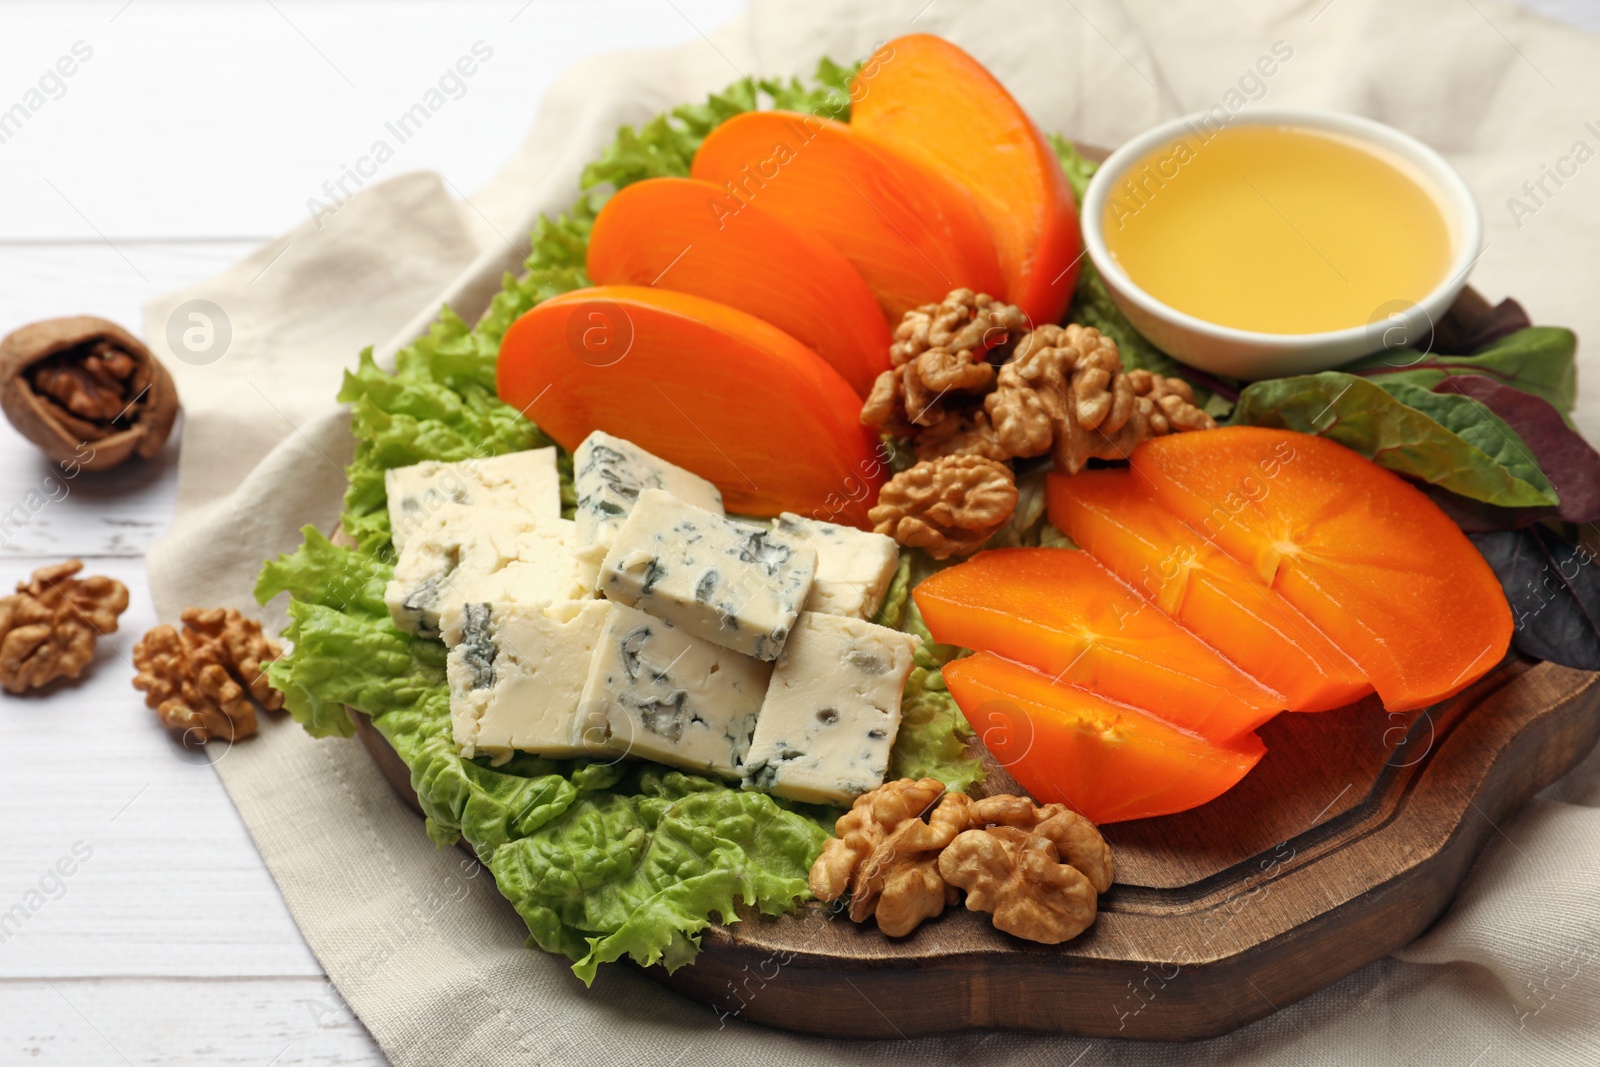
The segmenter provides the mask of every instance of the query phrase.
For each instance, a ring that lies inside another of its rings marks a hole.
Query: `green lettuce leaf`
[[[347,706],[368,715],[408,766],[431,839],[443,846],[465,839],[496,875],[498,886],[527,921],[534,943],[570,955],[586,982],[600,963],[624,957],[676,967],[694,958],[700,930],[715,916],[733,922],[739,903],[776,915],[808,896],[808,871],[827,834],[817,822],[836,815],[650,764],[555,761],[520,754],[498,767],[459,757],[452,740],[443,646],[398,630],[382,598],[393,569],[383,472],[425,460],[455,461],[544,446],[548,439],[494,394],[495,365],[500,341],[515,319],[544,299],[590,284],[584,269],[588,238],[606,191],[646,177],[686,173],[693,149],[720,120],[764,104],[847,119],[850,70],[823,60],[814,86],[774,81],[742,83],[636,130],[626,130],[584,178],[585,192],[567,213],[538,222],[523,276],[508,276],[475,328],[446,308],[427,335],[397,354],[393,373],[380,370],[367,351],[346,378],[339,399],[349,404],[357,446],[341,523],[355,547],[341,548],[310,527],[300,549],[264,565],[255,592],[261,603],[288,592],[290,651],[268,669],[293,715],[315,737],[352,735]],[[573,504],[570,457],[562,456],[564,504]]]
[[[670,971],[691,960],[698,950],[698,934],[713,914],[724,922],[737,921],[736,905],[743,903],[770,915],[783,913],[808,894],[807,874],[827,835],[819,826],[785,812],[762,794],[736,792],[703,778],[645,765],[631,794],[596,793],[571,806],[560,818],[497,849],[488,862],[499,886],[527,923],[534,943],[577,960],[573,970],[588,983],[600,964],[628,956],[642,964],[664,963]]]
[[[810,88],[796,79],[788,81],[744,78],[719,93],[711,94],[704,103],[679,106],[640,127],[623,127],[614,142],[604,150],[600,159],[586,166],[581,182],[583,189],[606,184],[616,189],[647,178],[688,176],[693,156],[707,135],[725,120],[762,107],[765,102],[778,109],[803,112],[848,123],[850,115],[849,83],[858,67],[843,68],[825,57],[819,63]]]
[[[1324,373],[1255,382],[1242,393],[1233,419],[1236,424],[1272,426],[1328,437],[1393,471],[1473,499],[1504,507],[1552,506],[1558,502],[1554,488],[1532,460],[1532,452],[1508,424],[1471,398],[1454,394],[1438,394],[1406,381],[1376,381],[1343,372]]]
[[[903,697],[901,729],[891,754],[889,779],[930,777],[940,780],[950,790],[964,793],[983,780],[986,774],[979,757],[973,754],[974,731],[948,691],[938,667],[914,666]]]
[[[676,966],[693,959],[698,933],[716,914],[731,922],[736,901],[774,915],[807,896],[807,873],[827,834],[816,822],[763,794],[743,793],[717,782],[643,764],[548,760],[521,754],[499,767],[459,757],[452,738],[443,646],[396,629],[381,598],[392,567],[357,550],[337,547],[313,527],[305,528],[302,548],[265,565],[255,591],[261,603],[288,591],[292,650],[268,668],[273,684],[284,690],[289,711],[315,736],[350,736],[354,728],[345,707],[366,713],[408,766],[431,839],[442,846],[464,838],[495,873],[501,890],[527,920],[537,943],[572,955],[584,980],[592,980],[596,964],[621,957]],[[560,895],[561,880],[547,873],[531,880],[526,876],[537,856],[555,857],[562,876],[588,887],[577,906]]]

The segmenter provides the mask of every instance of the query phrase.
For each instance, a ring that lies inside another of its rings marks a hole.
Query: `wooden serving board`
[[[778,919],[747,913],[741,922],[705,930],[698,960],[669,976],[658,966],[647,971],[683,994],[743,1020],[821,1035],[883,1038],[993,1028],[1168,1040],[1223,1034],[1321,989],[1412,941],[1446,909],[1479,850],[1517,808],[1580,761],[1600,739],[1600,674],[1512,657],[1465,693],[1424,711],[1387,714],[1373,697],[1335,713],[1280,715],[1260,730],[1269,754],[1238,786],[1211,803],[1178,815],[1105,826],[1117,867],[1116,884],[1101,898],[1099,919],[1083,936],[1059,947],[1031,944],[994,930],[986,916],[955,908],[897,941],[815,902]],[[416,805],[405,765],[362,715],[359,735],[398,793]],[[1019,792],[1005,771],[994,766],[981,792]]]
[[[729,1016],[799,1032],[867,1038],[915,1037],[968,1029],[998,1028],[1092,1036],[1177,1040],[1218,1036],[1308,996],[1414,940],[1448,907],[1479,850],[1524,802],[1577,764],[1600,741],[1600,675],[1513,656],[1458,697],[1423,711],[1387,714],[1374,697],[1337,712],[1280,715],[1260,730],[1269,753],[1239,785],[1210,804],[1177,815],[1105,826],[1116,862],[1116,884],[1101,899],[1098,920],[1083,936],[1062,946],[1041,946],[997,932],[986,916],[955,908],[897,941],[815,902],[780,918],[743,913],[741,922],[707,928],[698,960],[669,976],[658,966],[647,971],[666,985]],[[1439,345],[1464,343],[1494,325],[1489,303],[1468,288],[1434,330]],[[398,793],[420,812],[406,766],[364,715],[352,712],[361,740]],[[988,779],[976,793],[1023,792],[992,760]]]

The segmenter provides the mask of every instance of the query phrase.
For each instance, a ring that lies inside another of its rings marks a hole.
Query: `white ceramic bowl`
[[[1283,125],[1324,129],[1369,143],[1411,164],[1431,186],[1449,226],[1452,247],[1451,266],[1444,280],[1417,305],[1386,307],[1373,323],[1335,331],[1301,334],[1262,333],[1217,325],[1177,310],[1136,286],[1109,253],[1102,230],[1106,202],[1125,172],[1152,151],[1215,120],[1211,114],[1197,113],[1157,126],[1121,146],[1099,167],[1085,194],[1082,216],[1085,245],[1114,302],[1144,336],[1183,362],[1212,373],[1250,380],[1322,371],[1375,352],[1421,341],[1459,294],[1479,253],[1483,229],[1479,210],[1464,180],[1439,154],[1416,139],[1380,122],[1344,113],[1316,109],[1262,108],[1244,110],[1231,116],[1226,125]]]

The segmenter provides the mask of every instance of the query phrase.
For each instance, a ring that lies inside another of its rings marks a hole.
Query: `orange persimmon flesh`
[[[833,367],[788,335],[756,317],[700,297],[647,287],[612,286],[578,290],[545,301],[516,320],[502,341],[497,372],[498,394],[569,451],[596,429],[616,434],[719,485],[729,511],[761,517],[791,511],[849,525],[866,525],[867,500],[875,500],[882,473],[875,435],[859,422],[860,399]]]
[[[972,195],[993,236],[1009,300],[1040,324],[1060,322],[1074,291],[1082,249],[1076,203],[1056,155],[1027,114],[990,72],[959,47],[933,35],[915,34],[889,41],[863,65],[852,87],[851,127],[912,159],[947,174]]]
[[[764,319],[819,354],[845,378],[862,398],[869,393],[876,377],[889,367],[890,330],[875,297],[856,269],[825,239],[751,204],[736,213],[722,210],[726,196],[717,185],[685,178],[661,178],[632,183],[610,199],[596,218],[587,250],[587,272],[596,285],[637,285],[658,287],[705,297]]]
[[[1107,699],[1138,706],[1175,725],[1219,742],[1250,732],[1284,708],[1283,698],[1252,678],[1122,583],[1085,552],[1053,548],[1018,548],[982,552],[963,564],[935,573],[918,584],[912,594],[935,641],[994,653],[1038,668],[1053,679],[1084,687]]]
[[[1247,733],[1225,744],[1215,744],[1174,727],[1137,708],[1108,700],[1081,687],[1056,682],[1038,671],[985,652],[947,664],[942,670],[948,689],[992,755],[1039,803],[1063,802],[1097,824],[1176,813],[1210,801],[1237,783],[1263,756],[1266,750],[1257,735]]]
[[[800,113],[766,111],[741,114],[719,125],[697,149],[690,177],[719,185],[726,195],[723,209],[730,224],[743,207],[752,204],[822,236],[859,270],[891,322],[898,322],[905,311],[943,299],[949,291],[964,287],[991,294],[1005,291],[990,233],[968,192],[944,176],[872,141],[845,124]]]
[[[1501,661],[1514,629],[1510,610],[1495,574],[1457,526],[1424,495],[1392,473],[1330,440],[1278,429],[1237,427],[1154,439],[1134,450],[1131,465],[1161,504],[1248,567],[1311,620],[1359,665],[1390,712],[1422,708],[1457,693]]]
[[[1355,663],[1309,620],[1244,566],[1155,502],[1136,476],[1126,470],[1105,469],[1049,476],[1047,492],[1049,521],[1141,595],[1232,661],[1243,666],[1264,683],[1285,696],[1288,711],[1322,711],[1346,706],[1373,689]]]

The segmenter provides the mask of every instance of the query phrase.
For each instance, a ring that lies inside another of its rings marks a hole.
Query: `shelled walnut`
[[[990,537],[1014,511],[1018,496],[1013,472],[1006,463],[976,455],[950,455],[918,463],[894,476],[880,491],[879,501],[868,513],[876,532],[892,537],[902,545],[920,548],[936,559],[970,553]]]
[[[162,451],[180,409],[172,377],[141,342],[116,324],[95,317],[73,317],[43,321],[22,327],[0,341],[0,406],[14,427],[55,461],[76,470],[104,470],[118,465],[134,455],[150,458]]]
[[[1094,922],[1098,898],[1113,882],[1111,849],[1089,821],[1059,803],[1039,807],[1026,797],[1004,795],[975,800],[949,792],[935,779],[893,781],[860,797],[835,826],[837,836],[829,840],[810,871],[810,887],[819,900],[830,903],[850,891],[849,917],[858,923],[873,915],[884,934],[897,937],[909,934],[926,919],[935,917],[967,891],[967,909],[991,912],[997,929],[1041,943],[1056,944],[1076,936]]]
[[[862,411],[862,421],[892,434],[911,437],[918,463],[886,484],[871,516],[877,528],[909,547],[922,547],[939,559],[974,552],[1010,515],[991,511],[1001,497],[995,470],[1011,460],[1049,455],[1056,470],[1076,474],[1090,459],[1123,460],[1143,439],[1175,432],[1214,428],[1215,422],[1197,406],[1189,383],[1140,369],[1125,371],[1115,343],[1094,329],[1078,325],[1043,325],[1020,334],[1021,312],[960,289],[944,302],[908,313],[898,329],[890,360],[895,366],[880,376]],[[960,499],[963,488],[986,493],[985,501],[968,505]],[[985,347],[974,340],[984,322],[993,345]],[[966,459],[959,468],[939,466],[954,456]]]
[[[997,796],[982,799],[973,805],[972,828],[961,833],[939,856],[939,870],[946,883],[965,890],[968,910],[991,912],[995,928],[1040,943],[1057,944],[1077,936],[1095,920],[1098,894],[1110,889],[1114,869],[1109,847],[1091,822],[1059,803],[1038,807],[1025,797]]]
[[[75,577],[84,566],[81,560],[74,559],[35,570],[29,581],[17,584],[16,593],[0,600],[0,686],[19,694],[62,678],[78,678],[92,660],[97,637],[116,632],[119,617],[129,604],[128,590],[121,582],[105,576]]]
[[[147,693],[146,702],[169,728],[186,731],[201,743],[217,736],[232,742],[257,732],[256,705],[275,711],[283,706],[283,694],[271,686],[263,666],[281,654],[281,649],[263,636],[260,625],[234,610],[188,608],[182,613],[183,630],[164,625],[149,630],[134,649],[133,660],[138,672],[132,684]]]
[[[971,414],[994,385],[995,369],[991,357],[1027,332],[1027,319],[1020,309],[969,289],[956,289],[939,304],[928,304],[906,312],[896,329],[890,351],[891,369],[879,375],[860,415],[863,423],[903,436]]]
[[[963,794],[948,794],[936,779],[901,779],[857,798],[850,811],[836,822],[836,837],[829,840],[813,866],[809,880],[814,894],[826,903],[838,899],[847,888],[851,894],[849,917],[857,923],[874,916],[881,930],[891,936],[905,936],[926,919],[940,914],[957,897],[937,872],[938,854],[967,826],[971,800]]]

